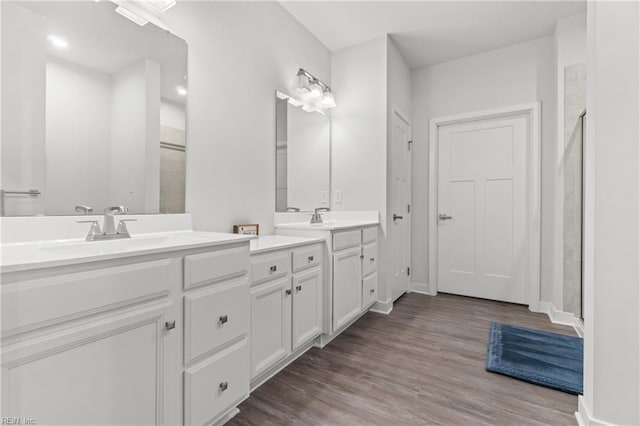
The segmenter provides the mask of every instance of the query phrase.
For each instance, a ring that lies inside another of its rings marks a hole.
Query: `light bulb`
[[[334,96],[331,91],[327,88],[324,92],[322,99],[317,103],[319,107],[324,108],[335,108],[336,104]]]
[[[317,100],[322,98],[323,94],[323,89],[321,85],[319,84],[317,80],[314,80],[309,86],[310,96],[312,99]]]

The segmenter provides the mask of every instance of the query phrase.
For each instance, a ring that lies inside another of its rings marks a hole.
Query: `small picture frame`
[[[259,235],[259,224],[239,224],[233,226],[233,233],[239,234],[252,235]]]

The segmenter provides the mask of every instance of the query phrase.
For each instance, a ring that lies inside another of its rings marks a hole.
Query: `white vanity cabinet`
[[[38,273],[3,275],[2,292],[2,416],[31,418],[39,424],[162,424],[179,421],[178,389],[180,333],[173,329],[174,321],[179,320],[179,308],[173,296],[179,291],[181,268],[179,259],[162,259],[118,266],[106,265],[78,272],[43,271]]]
[[[276,226],[278,235],[290,236],[323,238],[326,242],[328,261],[324,271],[328,278],[328,284],[323,294],[323,334],[321,340],[321,345],[325,344],[351,324],[356,319],[369,309],[378,299],[378,225],[369,223],[361,225],[334,226],[330,224],[322,225],[310,225],[306,223],[287,223]]]
[[[222,423],[238,411],[236,406],[248,396],[250,380],[249,347],[250,303],[249,284],[249,242],[240,242],[99,261],[6,273],[2,274],[2,416],[31,418],[38,424],[68,424],[149,425],[176,424],[197,425]]]
[[[251,258],[252,270],[251,305],[251,376],[255,383],[272,368],[320,335],[322,330],[323,272],[322,268],[323,250],[321,244],[315,243],[288,249],[273,250],[266,253],[252,254]]]

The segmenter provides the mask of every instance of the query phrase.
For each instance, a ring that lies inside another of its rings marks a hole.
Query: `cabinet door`
[[[115,316],[109,320],[104,320],[9,345],[3,347],[2,416],[23,417],[33,418],[38,424],[56,424],[79,425],[88,424],[123,425],[143,424],[150,425],[164,423],[163,401],[166,383],[175,384],[165,376],[173,370],[165,367],[165,355],[168,348],[164,339],[176,333],[166,331],[165,322],[176,317],[168,318],[166,308]]]
[[[345,324],[356,316],[361,312],[362,290],[362,273],[361,250],[360,246],[354,248],[335,253],[333,256],[333,326],[334,330]]]
[[[313,338],[321,334],[322,328],[322,272],[320,268],[315,268],[307,272],[294,275],[292,280],[293,282],[293,351]]]
[[[271,366],[288,355],[291,351],[291,306],[292,300],[290,279],[287,277],[280,280],[271,281],[251,288],[251,352],[252,378],[257,377]]]

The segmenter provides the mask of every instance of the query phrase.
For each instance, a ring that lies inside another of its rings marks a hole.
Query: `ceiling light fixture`
[[[300,68],[297,74],[292,87],[292,90],[304,100],[308,102],[310,107],[321,108],[335,108],[336,106],[335,99],[329,86],[302,68]]]
[[[118,6],[115,10],[115,12],[128,19],[140,26],[145,26],[148,22],[148,20],[137,14],[121,6]]]
[[[53,46],[59,49],[64,49],[68,48],[68,44],[66,40],[58,36],[54,35],[49,35],[47,38]]]

